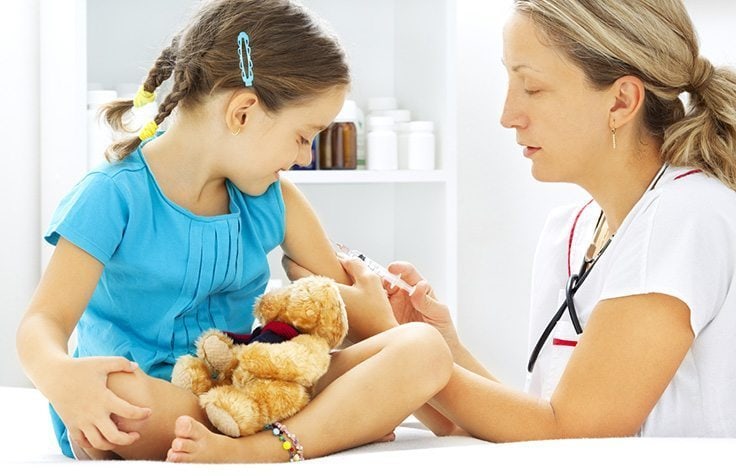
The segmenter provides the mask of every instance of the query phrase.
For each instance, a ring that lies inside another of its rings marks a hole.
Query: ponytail
[[[713,68],[707,60],[700,59],[693,75],[693,80],[689,90],[691,106],[685,117],[671,125],[665,132],[662,153],[665,160],[675,165],[696,167],[717,178],[736,191],[736,72],[723,68]]]

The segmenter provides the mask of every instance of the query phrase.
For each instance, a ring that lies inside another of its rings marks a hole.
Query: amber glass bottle
[[[356,169],[357,165],[357,130],[354,122],[335,122],[330,126],[331,132],[332,149],[334,168],[345,169]]]
[[[319,134],[319,168],[323,170],[338,169],[356,169],[357,165],[358,129],[357,130],[358,112],[357,104],[351,100],[346,100],[341,110],[332,124]]]
[[[330,170],[334,168],[332,149],[331,130],[331,125],[330,125],[318,135],[318,169],[323,170]]]

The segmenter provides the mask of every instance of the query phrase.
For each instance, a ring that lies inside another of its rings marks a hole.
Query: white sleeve
[[[695,337],[712,320],[720,308],[727,293],[734,266],[734,244],[729,242],[728,222],[713,204],[709,204],[705,199],[682,193],[668,193],[660,196],[639,213],[625,231],[621,243],[612,250],[612,263],[603,285],[601,300],[631,295],[658,293],[669,295],[681,300],[689,307],[691,324]]]

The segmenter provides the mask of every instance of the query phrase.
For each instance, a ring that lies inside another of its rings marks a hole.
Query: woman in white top
[[[523,393],[500,383],[461,345],[446,307],[435,301],[429,285],[408,263],[393,263],[390,268],[418,287],[413,296],[388,290],[397,322],[425,321],[439,328],[453,353],[456,367],[448,385],[416,415],[439,435],[461,431],[492,441],[635,435],[658,436],[736,436],[736,360],[731,353],[736,342],[736,77],[733,71],[714,67],[699,54],[696,36],[682,2],[675,0],[515,0],[515,11],[504,28],[504,61],[510,78],[501,124],[515,131],[537,181],[576,183],[592,196],[592,202],[553,212],[539,242],[534,271],[528,390]],[[362,279],[353,288],[366,294],[366,310],[382,292],[377,282]],[[344,262],[349,273],[358,270],[359,262]],[[685,107],[679,96],[689,92],[689,104]]]

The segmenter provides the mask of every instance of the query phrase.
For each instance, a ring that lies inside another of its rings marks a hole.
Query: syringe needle
[[[390,272],[383,266],[369,258],[361,252],[350,248],[338,242],[332,241],[338,252],[348,257],[356,257],[363,261],[372,271],[380,276],[386,281],[390,283],[392,287],[398,287],[406,291],[411,296],[415,290],[415,287],[410,285],[403,280],[400,275],[396,275]]]

